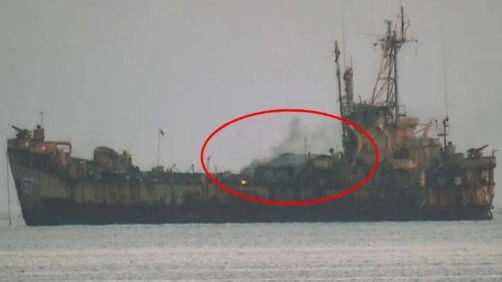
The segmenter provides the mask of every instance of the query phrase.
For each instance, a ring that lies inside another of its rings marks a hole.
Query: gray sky
[[[379,57],[372,44],[377,38],[368,34],[380,34],[386,29],[383,20],[398,15],[400,0],[325,1],[321,0],[275,0],[107,1],[1,0],[0,5],[0,102],[0,139],[5,140],[14,134],[10,124],[31,128],[39,122],[39,111],[45,111],[46,136],[50,139],[73,141],[75,156],[90,157],[95,146],[103,145],[131,151],[135,162],[144,170],[156,164],[157,131],[160,126],[166,134],[162,140],[161,161],[166,167],[176,163],[180,169],[188,169],[193,162],[200,171],[198,160],[200,148],[207,134],[228,120],[249,112],[277,107],[300,107],[338,113],[333,50],[335,39],[342,40],[341,7],[345,7],[346,54],[353,57],[356,95],[369,98],[375,80]],[[502,132],[496,125],[500,115],[497,111],[502,105],[502,59],[500,55],[502,48],[502,1],[455,0],[449,1],[407,0],[404,5],[412,24],[409,34],[420,41],[407,47],[401,57],[401,102],[407,105],[408,114],[416,114],[425,122],[431,117],[444,117],[443,41],[446,46],[451,137],[462,151],[489,143],[497,150],[502,141]],[[241,167],[255,157],[266,157],[272,146],[280,142],[287,133],[292,113],[260,117],[233,125],[215,138],[207,148],[213,163],[222,168]],[[338,130],[338,123],[328,122],[325,118],[300,116],[304,125],[314,131],[328,124],[328,131]],[[0,211],[6,211],[6,161],[0,161]],[[0,150],[0,157],[5,160],[5,150]],[[15,213],[20,210],[14,200]],[[497,179],[502,172],[499,165]],[[499,204],[502,196],[498,191]]]

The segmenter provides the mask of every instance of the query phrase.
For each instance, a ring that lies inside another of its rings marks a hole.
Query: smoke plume
[[[302,125],[301,121],[297,116],[291,120],[288,126],[289,130],[288,134],[283,141],[276,145],[271,147],[269,156],[264,158],[258,158],[254,159],[240,171],[246,174],[252,173],[253,169],[258,166],[264,164],[285,153],[305,154],[305,144],[307,144],[307,151],[313,154],[327,154],[330,148],[336,148],[336,144],[339,138],[339,132],[340,122],[333,120],[326,120],[315,130],[309,129]],[[306,137],[307,142],[304,141]]]

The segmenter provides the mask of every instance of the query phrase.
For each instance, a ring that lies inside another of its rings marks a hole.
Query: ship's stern
[[[431,174],[428,192],[427,203],[427,209],[440,215],[452,219],[487,220],[491,220],[493,216],[492,212],[495,193],[495,186],[494,175],[496,164],[496,158],[493,152],[491,156],[473,155],[452,160],[434,169]]]

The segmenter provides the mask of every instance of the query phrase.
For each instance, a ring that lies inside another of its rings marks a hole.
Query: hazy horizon
[[[160,159],[165,168],[175,164],[182,171],[193,165],[201,172],[198,161],[202,143],[211,132],[226,121],[250,112],[273,108],[306,108],[338,114],[333,48],[335,39],[342,45],[342,5],[344,11],[345,47],[342,51],[354,66],[355,96],[370,97],[376,78],[380,55],[373,47],[376,37],[386,31],[385,19],[395,20],[402,0],[314,1],[287,0],[135,1],[56,1],[0,0],[0,21],[5,28],[0,31],[2,62],[0,80],[0,137],[5,140],[14,136],[12,125],[31,129],[40,122],[39,112],[43,110],[46,138],[54,140],[71,140],[76,156],[91,158],[93,149],[102,145],[132,153],[134,163],[145,169],[153,168],[157,159],[157,136],[160,127],[166,133],[161,142]],[[402,103],[409,114],[419,116],[423,124],[433,117],[441,120],[445,115],[443,60],[446,59],[448,107],[451,129],[450,138],[460,151],[489,144],[486,154],[502,145],[502,131],[498,131],[498,106],[502,105],[502,79],[502,59],[498,52],[502,49],[502,1],[472,1],[466,0],[424,1],[404,1],[406,15],[411,22],[409,35],[419,40],[401,51],[400,90]],[[215,137],[206,150],[219,170],[242,167],[255,158],[267,157],[272,149],[288,135],[288,127],[295,116],[300,118],[302,130],[309,132],[309,148],[322,151],[338,145],[339,123],[322,117],[283,114],[255,118],[232,126]],[[6,199],[6,160],[0,162],[0,199]],[[13,188],[11,198],[15,215],[20,213]],[[301,151],[304,145],[300,142],[291,148]],[[6,202],[0,204],[0,212],[7,212]],[[502,204],[502,194],[496,194],[497,205]],[[496,170],[496,180],[502,172],[500,165]],[[4,148],[0,155],[5,160],[6,156]],[[446,45],[446,58],[442,54]],[[436,135],[433,128],[429,135]]]

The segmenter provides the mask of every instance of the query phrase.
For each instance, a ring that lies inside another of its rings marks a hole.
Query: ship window
[[[446,177],[442,176],[438,176],[436,179],[436,183],[438,186],[442,186],[446,184]]]
[[[407,149],[400,149],[398,152],[398,158],[401,159],[408,159],[409,157],[409,150]]]
[[[70,151],[70,146],[67,144],[57,144],[56,147],[58,150],[64,153],[69,153]]]
[[[458,176],[454,178],[455,185],[460,186],[458,185],[462,185],[462,178]]]
[[[483,170],[481,175],[481,179],[482,183],[486,185],[487,184],[490,182],[490,175],[489,170]]]
[[[22,184],[23,182],[23,186],[22,188],[24,193],[27,194],[31,194],[33,189],[33,179],[31,178],[24,178]]]
[[[270,182],[273,181],[274,177],[273,171],[269,169],[265,171],[263,177],[266,182]]]
[[[280,169],[276,171],[276,181],[281,182],[288,182],[288,177],[289,179],[288,172],[288,171],[284,169]]]

